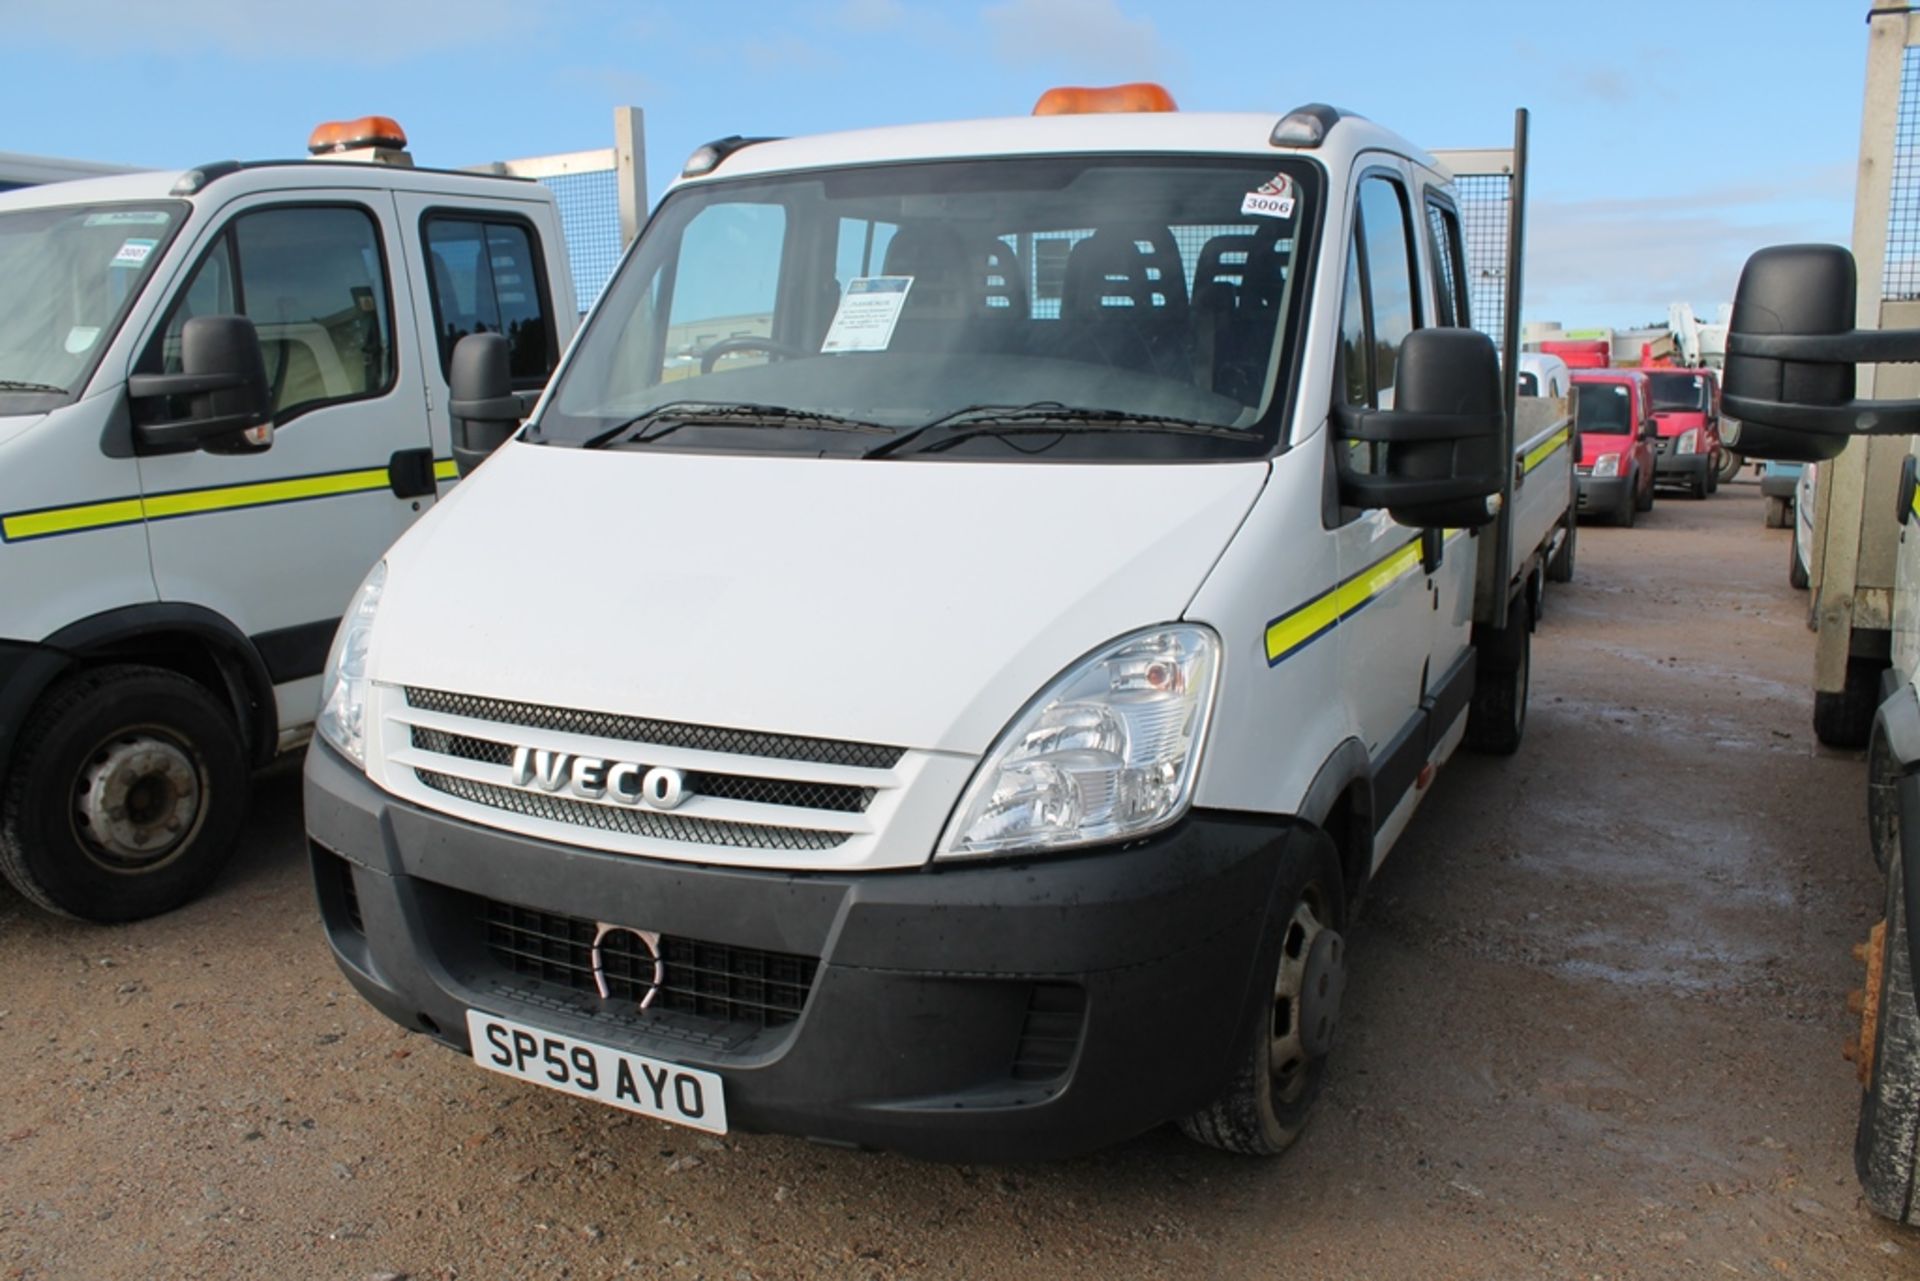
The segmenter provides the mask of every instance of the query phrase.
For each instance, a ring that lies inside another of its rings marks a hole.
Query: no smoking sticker
[[[1293,217],[1295,205],[1294,185],[1292,179],[1285,174],[1280,174],[1244,196],[1240,212],[1244,215],[1249,215],[1285,219]]]

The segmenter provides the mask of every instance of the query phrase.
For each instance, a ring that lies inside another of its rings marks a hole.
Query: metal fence
[[[579,312],[584,313],[605,289],[627,244],[635,238],[647,210],[642,111],[624,106],[614,112],[615,146],[596,150],[495,162],[477,170],[537,180],[552,191],[559,208]]]
[[[1903,54],[1891,170],[1883,282],[1883,301],[1920,300],[1920,47],[1906,47]]]
[[[1501,348],[1504,342],[1507,281],[1507,247],[1512,197],[1512,177],[1505,173],[1481,174],[1455,174],[1455,191],[1461,211],[1471,324]]]

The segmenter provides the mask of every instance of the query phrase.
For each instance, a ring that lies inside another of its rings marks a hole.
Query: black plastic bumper
[[[732,1128],[795,1134],[955,1161],[1051,1158],[1095,1149],[1193,1112],[1226,1084],[1264,990],[1251,980],[1271,963],[1273,891],[1282,851],[1306,829],[1284,821],[1203,812],[1146,841],[1073,857],[856,875],[745,871],[634,858],[522,838],[430,813],[383,792],[317,740],[307,759],[305,796],[322,916],[337,961],[362,994],[391,1018],[466,1052],[469,1008],[722,1075]],[[655,930],[716,945],[817,958],[817,972],[793,1021],[761,1029],[696,1028],[587,993],[547,990],[503,966],[474,915],[489,904]]]
[[[1697,487],[1705,487],[1712,470],[1712,457],[1706,454],[1661,454],[1656,459],[1655,473],[1657,481],[1666,482],[1682,481]]]
[[[1626,494],[1632,478],[1624,476],[1596,477],[1588,475],[1576,477],[1577,515],[1611,515],[1620,511],[1625,503],[1632,500]]]

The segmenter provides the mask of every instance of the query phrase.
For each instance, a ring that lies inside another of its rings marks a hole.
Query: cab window
[[[1403,189],[1397,181],[1380,174],[1363,179],[1358,193],[1356,221],[1350,247],[1342,303],[1341,339],[1338,354],[1340,393],[1346,405],[1392,409],[1398,354],[1407,334],[1420,323],[1420,309],[1413,285],[1415,274],[1413,243]],[[1348,464],[1356,471],[1376,473],[1384,466],[1381,449],[1363,442],[1350,442]]]
[[[1426,203],[1430,249],[1435,264],[1437,309],[1436,323],[1443,326],[1465,327],[1471,324],[1459,219],[1455,211],[1430,197]]]
[[[339,206],[271,208],[240,215],[225,229],[203,257],[158,338],[140,362],[143,372],[180,372],[180,337],[187,319],[203,314],[243,314],[253,321],[260,337],[275,420],[324,405],[381,394],[392,387],[396,369],[390,317],[390,289],[376,221],[363,209]]]
[[[473,333],[499,333],[508,338],[510,371],[515,388],[528,389],[542,387],[558,360],[557,339],[535,232],[521,219],[463,213],[430,213],[423,222],[431,302],[442,373],[449,369],[453,349],[460,339]]]

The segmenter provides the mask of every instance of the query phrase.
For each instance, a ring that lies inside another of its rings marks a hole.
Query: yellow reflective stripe
[[[458,479],[458,465],[454,460],[450,459],[435,460],[433,475],[437,481],[452,480]]]
[[[236,509],[306,499],[354,493],[386,487],[389,483],[387,468],[383,468],[160,495],[144,500],[145,514],[151,519]]]
[[[1523,459],[1522,470],[1523,474],[1530,472],[1540,465],[1545,459],[1562,446],[1567,444],[1570,438],[1570,428],[1564,428],[1532,450]]]
[[[0,523],[0,534],[8,541],[12,541],[137,522],[144,518],[141,499],[129,498],[58,509],[7,516]]]
[[[1420,542],[1416,538],[1339,585],[1295,610],[1268,623],[1265,638],[1267,658],[1271,666],[1312,640],[1378,595],[1399,579],[1420,569],[1422,562]]]
[[[119,526],[144,520],[210,513],[379,490],[390,485],[388,468],[380,467],[335,473],[176,492],[145,498],[127,498],[10,515],[0,518],[0,538],[10,542]]]

